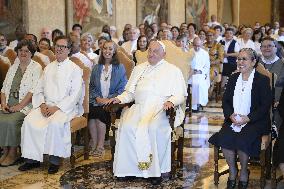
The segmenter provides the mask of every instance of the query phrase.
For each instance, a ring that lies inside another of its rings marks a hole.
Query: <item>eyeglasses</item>
[[[250,60],[248,59],[250,58],[242,57],[238,57],[237,60],[237,62],[246,61]]]
[[[261,48],[270,48],[275,47],[275,45],[262,45]]]
[[[62,50],[68,48],[68,46],[62,45],[55,45],[55,48]]]

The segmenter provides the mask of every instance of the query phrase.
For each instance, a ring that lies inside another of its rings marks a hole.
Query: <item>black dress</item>
[[[209,138],[209,142],[214,145],[227,149],[232,150],[239,150],[245,152],[248,156],[253,157],[258,157],[260,152],[261,144],[261,136],[270,133],[270,124],[271,124],[269,112],[271,106],[272,100],[272,95],[270,85],[269,78],[263,75],[256,71],[255,74],[252,85],[251,94],[251,105],[250,112],[248,115],[250,122],[238,133],[233,131],[231,127],[232,121],[231,123],[230,116],[234,113],[233,102],[233,97],[236,83],[240,73],[236,73],[231,76],[228,82],[223,98],[222,106],[225,119],[223,126],[220,131]]]
[[[277,166],[281,163],[284,163],[284,156],[283,152],[284,146],[284,122],[282,122],[282,126],[281,124],[279,131],[279,134],[274,146],[273,153],[273,162],[275,166]],[[278,108],[279,113],[283,121],[284,119],[284,90],[282,90],[282,91],[279,103]]]

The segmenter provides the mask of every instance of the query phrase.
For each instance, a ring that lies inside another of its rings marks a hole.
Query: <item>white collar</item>
[[[268,64],[272,64],[279,60],[279,58],[280,57],[276,56],[275,57],[272,61],[266,60],[265,59],[263,56],[261,58],[263,62],[263,63]]]

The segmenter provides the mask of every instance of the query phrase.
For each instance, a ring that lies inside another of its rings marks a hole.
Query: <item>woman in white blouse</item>
[[[36,86],[42,72],[41,66],[36,62],[31,59],[36,51],[33,44],[28,40],[21,40],[17,45],[15,49],[18,55],[18,57],[13,65],[9,69],[5,79],[3,85],[1,92],[1,106],[2,110],[0,112],[0,145],[4,150],[4,152],[0,159],[1,166],[8,166],[12,165],[16,162],[18,157],[17,152],[17,148],[20,144],[20,138],[22,122],[32,107],[31,101],[33,92]]]
[[[103,109],[103,105],[107,103],[110,98],[113,98],[122,93],[127,82],[126,72],[123,64],[120,64],[117,56],[116,49],[116,45],[114,41],[108,40],[103,45],[101,50],[101,54],[99,58],[98,64],[95,65],[92,71],[90,82],[90,104],[89,121],[88,125],[92,139],[94,151],[94,155],[101,158],[104,154],[104,143],[106,131],[108,130],[107,126],[110,126],[110,114]]]
[[[241,38],[238,38],[237,41],[240,47],[240,49],[247,48],[251,48],[251,49],[255,50],[255,45],[253,41],[251,39],[253,34],[253,30],[250,28],[246,28],[244,29],[243,29]]]

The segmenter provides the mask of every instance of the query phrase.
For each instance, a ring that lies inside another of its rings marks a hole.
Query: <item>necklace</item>
[[[247,82],[247,81],[242,80],[242,91],[243,93],[245,89],[247,85],[246,86]]]
[[[104,77],[104,81],[107,81],[109,79],[110,73],[109,68],[108,66],[108,70],[104,69],[103,72]]]

